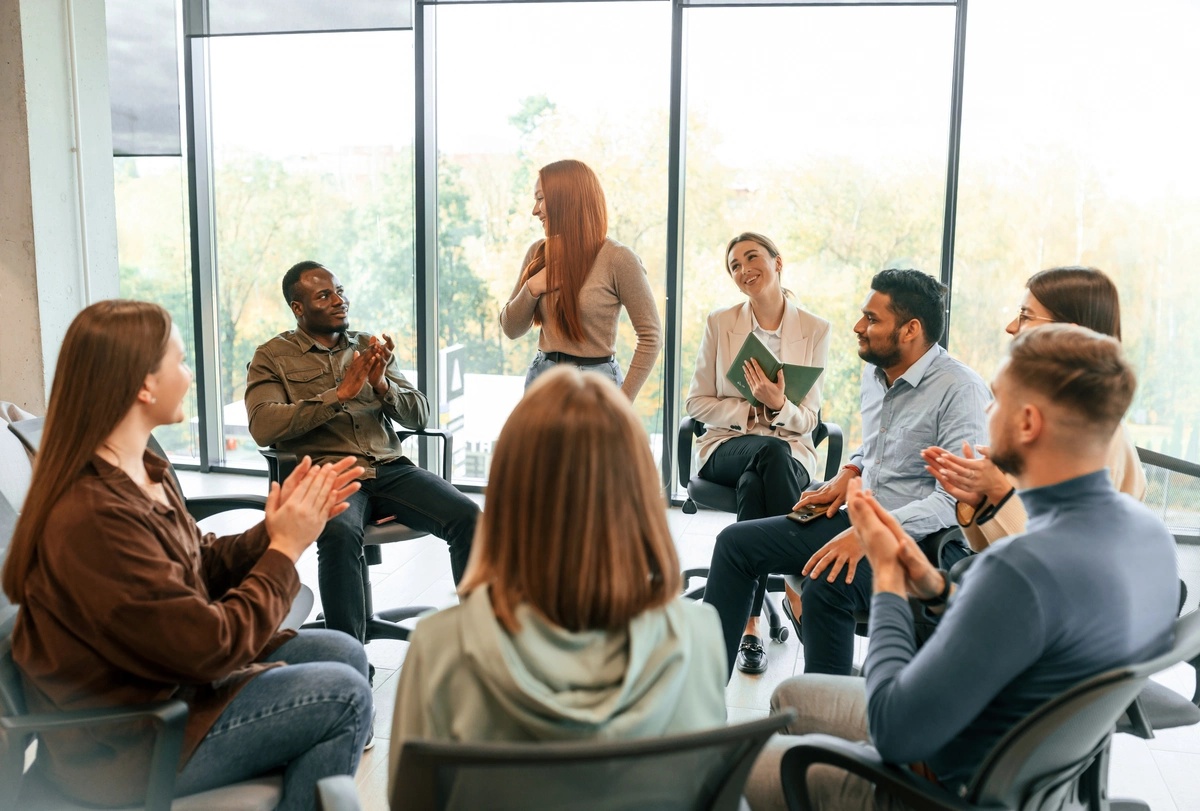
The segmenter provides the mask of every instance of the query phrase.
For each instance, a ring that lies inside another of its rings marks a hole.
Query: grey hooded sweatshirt
[[[681,598],[636,617],[625,630],[571,632],[550,623],[527,606],[517,608],[520,630],[512,635],[495,619],[487,588],[478,588],[461,604],[422,619],[413,633],[400,676],[390,744],[389,797],[404,739],[415,738],[456,741],[561,741],[638,738],[702,730],[725,724],[725,655],[718,616],[710,605]]]

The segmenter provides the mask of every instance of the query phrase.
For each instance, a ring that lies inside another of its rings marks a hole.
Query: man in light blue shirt
[[[860,357],[865,361],[860,397],[864,442],[835,479],[801,497],[795,508],[823,505],[826,514],[805,524],[781,517],[742,522],[728,527],[718,536],[705,591],[705,601],[714,605],[721,616],[731,673],[759,576],[770,573],[796,573],[808,576],[799,604],[786,597],[785,612],[802,619],[806,673],[850,674],[853,654],[854,612],[867,610],[871,593],[871,571],[843,509],[850,480],[858,478],[915,538],[923,538],[954,524],[954,500],[926,470],[919,452],[929,446],[950,447],[986,442],[985,408],[990,399],[986,384],[974,371],[951,357],[937,343],[944,329],[946,287],[932,277],[917,270],[884,270],[875,276],[855,329]]]

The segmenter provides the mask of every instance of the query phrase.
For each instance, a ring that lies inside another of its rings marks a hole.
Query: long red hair
[[[538,170],[546,214],[547,237],[523,272],[522,282],[543,269],[547,270],[547,293],[541,297],[534,315],[534,323],[540,327],[546,317],[550,317],[562,332],[575,342],[585,338],[579,313],[579,293],[607,236],[607,213],[604,193],[596,175],[587,165],[577,160],[562,160],[547,165]]]

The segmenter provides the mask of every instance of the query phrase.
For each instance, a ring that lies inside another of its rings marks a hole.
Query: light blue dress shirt
[[[926,470],[920,451],[935,445],[960,454],[963,440],[973,444],[987,444],[986,408],[991,399],[990,390],[979,375],[935,344],[889,387],[883,370],[872,364],[865,365],[861,384],[860,405],[863,423],[863,444],[852,455],[849,462],[861,469],[863,487],[872,491],[882,506],[891,511],[910,535],[918,539],[953,524],[955,501]]]

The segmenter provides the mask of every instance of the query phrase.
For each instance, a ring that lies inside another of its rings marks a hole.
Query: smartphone
[[[788,513],[788,518],[802,524],[807,523],[825,515],[829,505],[824,503],[823,505],[806,505],[798,510]]]

